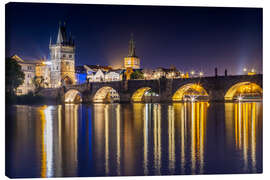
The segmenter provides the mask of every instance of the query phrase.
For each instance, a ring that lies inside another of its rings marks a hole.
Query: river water
[[[136,103],[132,104],[95,104],[87,105],[83,104],[47,105],[39,106],[17,105],[7,107],[6,124],[6,175],[10,177],[54,177],[140,175],[198,174],[243,173],[262,173],[262,102],[228,103],[195,102],[197,103],[149,104]]]

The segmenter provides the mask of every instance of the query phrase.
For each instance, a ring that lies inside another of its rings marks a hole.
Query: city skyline
[[[66,22],[68,29],[72,34],[75,40],[76,50],[76,65],[90,64],[111,65],[123,65],[124,58],[128,53],[128,42],[130,38],[130,34],[133,33],[136,45],[136,54],[141,58],[141,67],[145,68],[168,67],[174,64],[179,70],[188,71],[192,70],[199,71],[203,71],[205,75],[214,75],[214,69],[216,66],[219,70],[219,74],[224,74],[224,70],[228,68],[228,74],[241,74],[244,67],[249,69],[254,68],[258,73],[262,73],[262,9],[258,8],[223,8],[189,7],[136,6],[116,5],[89,5],[67,4],[47,4],[25,3],[8,3],[6,13],[7,32],[6,43],[6,56],[17,54],[25,59],[30,59],[44,57],[49,58],[49,48],[48,48],[50,36],[55,43],[59,21]],[[19,17],[15,14],[21,14]]]

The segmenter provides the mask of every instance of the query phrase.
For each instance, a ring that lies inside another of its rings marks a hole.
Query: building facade
[[[75,70],[75,46],[74,41],[71,36],[67,34],[66,25],[61,25],[60,23],[58,33],[57,40],[55,44],[51,44],[51,39],[50,41],[49,50],[50,48],[51,68],[51,87],[55,88],[59,87],[63,85],[75,84],[76,83]]]
[[[15,55],[11,57],[11,58],[15,59],[21,67],[21,69],[23,72],[25,76],[23,84],[22,84],[18,87],[17,87],[16,91],[16,95],[24,95],[29,93],[30,92],[34,92],[35,88],[33,81],[34,78],[36,74],[36,64],[32,62],[28,62],[21,59],[18,55]]]
[[[131,38],[129,42],[129,51],[128,56],[124,58],[124,67],[125,69],[129,68],[136,69],[140,69],[140,61],[139,57],[136,56],[135,51],[135,43],[133,39],[133,35],[131,35]]]
[[[41,85],[45,88],[49,88],[51,87],[51,83],[50,78],[51,78],[50,69],[51,68],[50,65],[48,65],[46,60],[45,59],[41,59],[36,62],[35,71],[36,69],[35,76],[41,80],[42,78],[43,82],[43,85]]]
[[[124,71],[120,70],[114,70],[110,71],[106,73],[105,74],[105,81],[121,81],[122,79],[122,72]]]
[[[87,72],[90,74],[87,74],[87,78],[88,82],[101,82],[105,81],[105,72],[100,69],[96,70],[98,71]]]

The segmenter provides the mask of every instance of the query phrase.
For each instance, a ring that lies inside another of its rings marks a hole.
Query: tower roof
[[[133,33],[131,33],[131,38],[129,42],[129,48],[128,57],[136,57],[135,50],[135,43],[133,37]]]
[[[57,38],[56,44],[66,45],[73,46],[74,46],[74,41],[71,36],[71,33],[69,37],[68,35],[65,23],[62,26],[60,22],[59,24],[58,33]]]

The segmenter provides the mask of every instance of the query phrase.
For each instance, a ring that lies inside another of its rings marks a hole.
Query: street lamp
[[[195,72],[192,70],[191,72],[192,78]]]
[[[255,71],[255,69],[252,68],[251,71],[253,74]]]
[[[181,77],[184,78],[185,74],[183,73],[181,73]]]
[[[244,68],[243,71],[246,72],[247,72],[247,68]]]
[[[200,72],[199,75],[201,78],[203,76],[203,72]]]
[[[147,76],[144,72],[144,78],[145,80]]]

